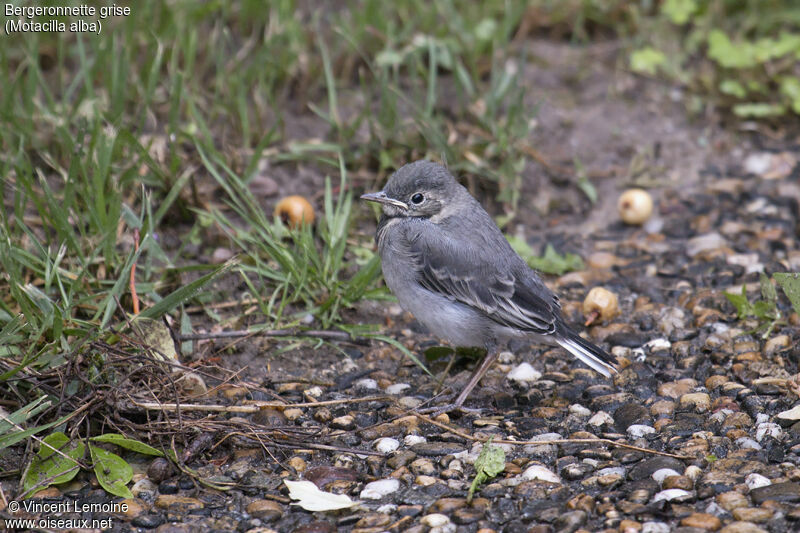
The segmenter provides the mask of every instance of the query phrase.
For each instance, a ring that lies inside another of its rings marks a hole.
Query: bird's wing
[[[457,242],[440,234],[432,235],[421,231],[410,239],[410,251],[415,263],[417,279],[421,285],[427,289],[479,310],[498,323],[509,327],[541,334],[555,333],[559,303],[542,284],[540,288],[514,274],[504,261],[496,259],[499,254],[513,252],[499,247],[495,250],[480,247],[462,239]]]

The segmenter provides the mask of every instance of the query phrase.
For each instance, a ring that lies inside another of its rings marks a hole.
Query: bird
[[[491,217],[465,187],[442,165],[428,160],[421,160],[403,165],[393,173],[382,190],[361,195],[360,199],[379,204],[382,212],[376,231],[376,240],[385,282],[403,309],[409,312],[434,335],[457,347],[478,347],[486,349],[486,354],[454,401],[435,412],[465,411],[464,402],[497,358],[501,344],[513,338],[527,338],[559,345],[590,368],[606,377],[617,372],[617,360],[604,350],[582,337],[565,322],[558,297],[513,249]]]

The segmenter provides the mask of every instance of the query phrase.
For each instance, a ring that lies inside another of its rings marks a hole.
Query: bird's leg
[[[463,405],[471,392],[477,385],[497,358],[499,354],[496,345],[487,343],[487,353],[479,365],[474,371],[466,385],[453,403],[435,408],[427,409],[420,412],[429,411],[435,416],[444,413],[453,411],[480,412],[480,409],[476,410],[463,408]]]

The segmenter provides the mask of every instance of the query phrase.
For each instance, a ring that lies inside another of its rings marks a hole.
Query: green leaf
[[[708,56],[715,61],[721,66],[727,68],[746,68],[754,66],[758,63],[755,57],[755,53],[752,43],[746,42],[742,42],[734,44],[726,34],[720,30],[716,29],[709,32],[708,41]]]
[[[632,52],[630,58],[630,67],[635,72],[651,75],[655,75],[659,67],[666,63],[666,57],[664,53],[650,46]]]
[[[739,294],[724,292],[725,297],[733,304],[737,311],[738,318],[741,320],[746,318],[752,314],[752,307],[746,295],[746,288],[743,284],[741,294]]]
[[[780,116],[785,113],[784,105],[767,103],[746,103],[744,104],[739,104],[733,107],[734,114],[740,117],[747,118],[760,118]]]
[[[467,498],[467,502],[471,502],[473,495],[478,486],[487,480],[496,476],[504,470],[505,466],[505,453],[501,447],[491,445],[492,438],[490,438],[483,446],[479,455],[474,464],[476,475],[470,487]]]
[[[800,114],[800,78],[793,76],[786,76],[781,79],[780,88],[781,93],[788,98],[792,109],[795,113]]]
[[[42,439],[42,444],[26,473],[23,483],[23,488],[25,492],[37,489],[42,489],[54,484],[60,484],[70,481],[76,476],[80,469],[78,462],[83,456],[85,452],[85,444],[79,440],[71,440],[62,432],[55,432]],[[63,455],[53,450],[59,450]]]
[[[89,447],[93,463],[94,472],[101,486],[109,493],[124,498],[134,498],[127,486],[133,476],[133,469],[126,461],[116,454],[90,444]]]
[[[234,258],[215,268],[207,274],[183,286],[164,298],[156,304],[144,310],[137,316],[154,319],[158,318],[194,297],[205,285],[217,277],[223,274],[238,264],[238,260]]]
[[[777,301],[777,292],[775,286],[769,278],[769,277],[762,273],[760,275],[760,287],[762,298],[766,301],[770,303],[774,306]]]
[[[695,0],[665,0],[661,6],[661,13],[667,16],[673,24],[681,25],[685,24],[696,11],[697,7]]]
[[[795,312],[800,314],[800,273],[776,273],[772,275],[778,283],[789,300]]]
[[[533,268],[542,272],[551,274],[562,275],[566,272],[571,271],[580,270],[584,268],[584,264],[580,256],[570,253],[559,255],[552,246],[548,244],[542,257],[533,257],[528,260],[529,265]]]
[[[747,90],[741,83],[736,80],[731,79],[727,79],[720,82],[719,88],[722,93],[737,97],[738,98],[745,98],[747,95]]]
[[[584,175],[583,175],[578,178],[577,185],[580,190],[585,194],[592,204],[596,203],[598,198],[598,194],[596,189],[593,183]]]
[[[90,440],[97,442],[102,442],[114,444],[123,448],[137,452],[142,454],[162,457],[165,455],[162,451],[137,440],[127,438],[120,434],[113,433],[109,433],[93,437]]]

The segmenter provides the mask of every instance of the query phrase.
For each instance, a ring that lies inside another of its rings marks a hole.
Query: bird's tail
[[[616,365],[617,363],[616,358],[610,355],[597,346],[581,337],[576,333],[570,330],[562,332],[560,336],[556,337],[556,342],[565,349],[589,367],[606,377],[610,377],[612,373],[617,373]]]

